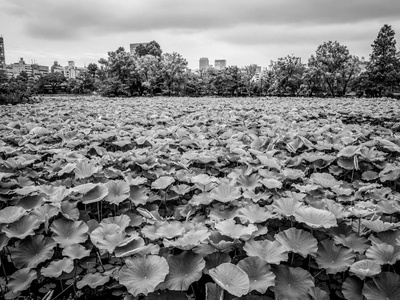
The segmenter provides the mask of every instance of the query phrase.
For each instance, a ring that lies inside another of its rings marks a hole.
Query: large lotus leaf
[[[287,217],[289,216],[293,216],[298,209],[300,208],[302,204],[300,203],[298,199],[292,198],[279,198],[273,202],[272,206],[274,210],[283,215]]]
[[[363,293],[362,295],[363,286],[363,282],[358,278],[354,276],[349,276],[351,277],[347,277],[342,286],[342,292],[346,299],[351,300],[364,300]]]
[[[250,283],[248,275],[241,269],[237,266],[233,264],[229,263],[224,263],[213,269],[209,270],[209,274],[215,282],[222,288],[227,291],[231,294],[235,296],[240,297],[248,293],[250,287]]]
[[[261,207],[257,204],[250,204],[252,205],[247,205],[239,210],[239,212],[238,216],[241,220],[243,222],[249,222],[253,224],[256,223],[261,223],[269,219],[275,218],[274,217],[274,215],[269,211],[267,207]]]
[[[176,256],[171,255],[167,257],[169,268],[169,272],[165,279],[164,286],[170,290],[174,290],[183,291],[187,290],[192,283],[198,281],[202,275],[202,271],[205,267],[205,261],[201,255],[195,254],[190,251],[186,251]]]
[[[400,227],[400,223],[390,223],[384,222],[378,219],[379,220],[370,221],[372,220],[362,220],[362,225],[363,225],[368,228],[377,233],[386,231],[396,229]]]
[[[311,234],[301,229],[291,228],[286,230],[279,233],[275,235],[275,239],[282,244],[282,245],[286,250],[291,252],[298,253],[304,257],[310,254],[314,254],[318,251],[317,241]]]
[[[400,277],[398,274],[390,272],[382,272],[382,273],[374,277],[372,281],[366,282],[362,291],[363,295],[365,296],[367,300],[396,300],[400,299]]]
[[[113,224],[117,225],[123,230],[124,230],[129,226],[131,221],[130,217],[124,214],[123,215],[112,217],[102,219],[100,223],[101,226],[107,224]]]
[[[364,259],[356,262],[351,265],[350,270],[350,272],[354,274],[363,280],[366,276],[371,277],[381,272],[381,266],[376,262],[368,259]]]
[[[47,129],[43,127],[35,127],[33,128],[29,131],[29,134],[39,136],[46,135],[51,133],[52,132]]]
[[[258,160],[260,161],[261,165],[268,167],[269,169],[273,169],[280,170],[281,168],[279,164],[276,159],[263,155],[257,155]]]
[[[314,279],[309,272],[301,268],[297,268],[289,267],[285,265],[280,265],[272,267],[273,271],[276,277],[275,280],[275,295],[277,299],[300,300],[309,299],[308,292],[310,288],[314,287]]]
[[[379,173],[380,180],[381,182],[392,181],[396,181],[400,176],[400,167],[391,165],[389,165],[383,170]]]
[[[187,231],[182,237],[178,238],[175,240],[171,240],[165,239],[163,242],[165,247],[173,247],[184,250],[190,250],[201,243],[207,240],[210,235],[210,234],[209,230],[205,229],[195,230],[194,228],[193,230]]]
[[[230,218],[230,220],[221,221],[215,225],[215,229],[223,235],[225,235],[235,239],[239,239],[246,240],[250,238],[252,233],[253,233],[259,229],[254,225],[252,224],[247,225],[249,226],[244,226],[240,224],[236,224],[234,220]]]
[[[73,260],[70,258],[66,258],[66,257],[61,260],[55,260],[51,261],[49,265],[47,267],[43,267],[41,270],[41,274],[46,277],[58,277],[63,273],[61,272],[69,273],[73,270],[74,266]]]
[[[369,241],[364,237],[361,237],[354,233],[351,234],[346,236],[347,235],[340,234],[334,235],[333,238],[336,244],[340,244],[347,247],[360,254],[362,254],[371,246]]]
[[[30,214],[34,216],[42,222],[48,222],[50,218],[51,218],[57,215],[60,211],[60,209],[52,205],[48,204],[47,204],[33,210]]]
[[[160,238],[166,238],[171,239],[180,236],[182,236],[186,230],[185,229],[181,222],[177,221],[173,221],[169,222],[164,222],[160,224],[157,225],[157,229],[156,230],[155,235]]]
[[[76,166],[74,171],[76,180],[77,179],[82,179],[90,177],[96,173],[100,171],[101,168],[97,166],[93,163],[88,162],[88,161],[83,160],[75,164],[77,165]]]
[[[313,173],[310,178],[312,182],[316,183],[325,188],[332,188],[332,187],[340,185],[340,182],[335,179],[331,174],[327,173]]]
[[[24,208],[15,206],[10,206],[0,210],[0,224],[8,224],[13,223],[20,219],[20,218],[26,214],[26,210]]]
[[[172,192],[173,190],[176,194],[180,195],[184,195],[188,193],[189,191],[190,193],[191,187],[189,185],[183,184],[178,184],[180,185],[173,186],[171,189]]]
[[[36,217],[29,215],[25,215],[17,221],[11,224],[6,227],[3,227],[2,231],[10,238],[14,237],[19,239],[23,239],[29,235],[33,235],[35,234],[34,230],[36,230],[41,225],[39,221]]]
[[[145,241],[141,238],[137,238],[131,240],[123,245],[116,247],[114,251],[116,257],[124,257],[133,255],[138,253],[142,250],[145,245]]]
[[[14,247],[10,247],[11,257],[15,266],[18,268],[24,268],[26,267],[31,268],[35,268],[39,263],[43,262],[52,257],[54,251],[53,249],[56,245],[53,239],[46,237],[42,235],[37,235],[33,236],[29,236],[24,240],[18,244]]]
[[[191,182],[197,184],[203,185],[207,185],[209,184],[217,181],[217,179],[206,174],[201,174],[191,177]]]
[[[72,245],[85,242],[88,236],[88,226],[82,221],[73,221],[61,219],[57,219],[52,223],[51,227],[50,227],[53,233],[52,238],[63,248]]]
[[[280,189],[282,186],[282,182],[276,179],[272,178],[265,178],[261,180],[261,183],[268,189]]]
[[[130,194],[130,187],[126,181],[119,180],[117,181],[110,181],[105,184],[108,190],[108,193],[104,200],[110,203],[118,205],[119,204],[128,198],[129,198]]]
[[[395,246],[389,245],[385,243],[382,243],[378,244],[374,244],[367,250],[365,254],[366,254],[367,258],[373,260],[381,265],[387,264],[392,265],[396,263],[396,261],[400,260],[400,248],[399,246]]]
[[[27,210],[30,210],[34,208],[39,206],[42,203],[43,199],[42,195],[30,195],[22,198],[18,201],[16,205],[21,207]]]
[[[59,171],[58,171],[57,175],[60,176],[64,175],[65,174],[71,173],[76,167],[76,164],[74,163],[68,163]]]
[[[239,268],[246,272],[249,278],[250,286],[249,291],[255,290],[263,294],[267,291],[268,287],[275,285],[275,274],[271,270],[270,265],[265,261],[259,257],[248,257],[239,261],[237,265]]]
[[[21,291],[23,291],[29,288],[33,280],[37,279],[37,273],[36,271],[31,269],[32,268],[24,268],[19,270],[18,270],[11,275],[10,278],[9,282],[7,286],[12,293],[17,293]]]
[[[110,280],[110,276],[108,275],[97,273],[88,273],[79,281],[78,281],[76,285],[78,289],[82,289],[83,287],[87,285],[91,288],[94,289],[105,284]]]
[[[76,245],[71,245],[64,248],[62,252],[63,256],[67,256],[72,259],[81,259],[81,258],[89,256],[91,251],[86,249],[85,247],[79,244],[74,244]]]
[[[88,204],[100,201],[105,197],[108,195],[108,191],[107,187],[101,184],[97,184],[95,187],[85,194],[83,195],[81,200],[83,204]]]
[[[328,274],[335,274],[339,272],[346,271],[355,260],[355,255],[353,251],[344,247],[338,246],[334,244],[333,240],[327,239],[322,241],[319,245],[316,260],[317,263],[320,268],[324,268]]]
[[[295,215],[296,220],[300,222],[304,223],[313,228],[328,228],[332,227],[337,226],[336,218],[335,215],[328,211],[311,207],[301,207],[296,210]]]
[[[280,264],[281,261],[288,261],[288,253],[286,249],[277,241],[262,240],[262,241],[249,240],[245,242],[245,244],[243,248],[246,252],[248,256],[256,256],[261,258],[267,262],[271,264]]]
[[[225,183],[226,184],[222,184],[215,188],[210,192],[210,197],[215,200],[225,203],[230,202],[237,199],[241,197],[241,193],[239,189],[229,184]]]
[[[60,207],[62,215],[67,219],[75,221],[79,219],[79,209],[75,206],[77,205],[68,201],[64,201],[61,203],[61,207]]]
[[[124,239],[126,234],[121,228],[121,227],[115,224],[104,224],[98,227],[90,233],[90,238],[93,244],[97,247],[102,250],[106,250],[110,253],[113,253],[116,247],[120,245]]]
[[[163,176],[161,177],[160,177],[151,184],[151,188],[154,189],[158,189],[160,190],[165,189],[173,183],[175,182],[175,179],[173,177],[169,176]]]
[[[130,186],[130,194],[129,199],[136,205],[145,205],[147,202],[149,198],[148,193],[149,193],[149,189],[144,187],[134,186]]]
[[[209,213],[209,218],[212,220],[220,221],[229,219],[233,219],[239,215],[240,209],[237,207],[234,206],[230,207],[225,207],[225,208],[221,210],[221,208],[211,208],[210,212]]]
[[[132,177],[131,173],[130,175],[129,173],[128,175],[124,177],[125,181],[130,185],[128,186],[138,186],[143,184],[147,182],[147,179],[143,177]]]
[[[119,282],[127,288],[130,293],[134,296],[141,294],[147,295],[148,293],[153,292],[158,284],[164,281],[165,278],[169,272],[169,266],[167,260],[162,257],[154,255],[150,255],[145,257],[130,258],[126,260],[126,264],[121,269],[119,273]]]

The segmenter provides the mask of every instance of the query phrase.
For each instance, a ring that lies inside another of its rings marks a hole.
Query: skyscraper
[[[226,68],[226,60],[215,60],[215,67],[217,70],[221,70],[225,68]]]
[[[5,70],[6,65],[5,60],[4,42],[4,40],[2,36],[0,36],[0,68],[1,70]]]
[[[199,69],[202,70],[207,69],[209,66],[209,62],[208,58],[204,57],[202,58],[200,58],[199,63]]]

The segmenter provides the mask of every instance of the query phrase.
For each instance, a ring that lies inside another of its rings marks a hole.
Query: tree
[[[315,69],[322,78],[326,91],[333,97],[343,95],[345,95],[347,90],[348,85],[351,79],[355,77],[360,71],[358,58],[354,56],[350,55],[349,51],[346,46],[339,44],[336,40],[335,42],[329,41],[330,42],[325,42],[317,48],[315,56],[313,54],[308,62],[308,66]]]
[[[257,65],[252,64],[254,65],[245,66],[245,67],[241,69],[241,76],[242,82],[248,96],[251,96],[255,82],[254,78],[257,72]]]
[[[270,91],[272,94],[285,95],[289,95],[293,96],[298,95],[302,82],[302,79],[305,68],[298,57],[296,57],[293,55],[289,55],[283,58],[279,58],[278,61],[271,61],[270,67],[272,78],[272,84],[270,87]]]
[[[136,53],[139,57],[147,55],[150,55],[161,58],[162,52],[160,45],[157,42],[153,40],[145,45],[141,44],[138,45],[135,49],[135,55]]]
[[[49,86],[53,94],[58,93],[56,92],[60,90],[61,85],[65,82],[66,82],[66,79],[62,73],[54,72],[56,73],[50,73],[46,75],[39,78],[37,85],[40,92],[46,92],[46,86]]]
[[[163,79],[164,89],[170,96],[172,92],[179,92],[181,88],[183,88],[184,79],[183,76],[185,72],[188,62],[178,53],[174,52],[172,53],[166,53],[162,55],[161,60],[161,75]]]
[[[98,70],[98,65],[94,63],[89,63],[88,67],[87,68],[88,71],[90,75],[94,78],[96,77],[96,73]]]
[[[366,67],[366,70],[370,81],[377,90],[381,97],[382,93],[390,89],[392,91],[393,87],[399,83],[399,60],[396,56],[396,46],[395,33],[390,25],[384,25],[380,30],[377,37],[372,44],[372,52],[370,55],[370,59]]]

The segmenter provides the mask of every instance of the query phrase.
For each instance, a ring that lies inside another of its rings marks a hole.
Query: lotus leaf
[[[202,229],[198,230],[192,229],[194,230],[187,231],[183,236],[178,238],[175,240],[169,240],[167,239],[163,241],[165,247],[173,247],[184,250],[190,250],[201,243],[205,242],[208,238],[210,236],[210,232],[206,229]]]
[[[121,227],[115,224],[103,224],[91,232],[90,238],[93,244],[100,249],[108,251],[109,253],[113,253],[116,247],[120,245],[123,241],[126,235],[126,234]]]
[[[241,196],[240,190],[236,187],[235,187],[230,184],[222,184],[210,191],[210,197],[215,200],[225,203],[230,202],[237,199]]]
[[[52,257],[54,251],[53,249],[56,245],[53,239],[46,237],[42,235],[37,235],[33,236],[29,236],[19,243],[14,247],[10,248],[11,255],[14,265],[18,268],[35,268],[39,263],[43,262]]]
[[[272,205],[273,208],[279,213],[287,217],[292,216],[294,215],[297,210],[301,207],[301,203],[296,199],[292,198],[281,198],[276,200],[275,200]]]
[[[204,258],[205,260],[205,268],[203,269],[203,273],[208,274],[209,270],[215,268],[221,264],[224,263],[230,263],[231,261],[231,257],[226,253],[216,252],[208,255]]]
[[[382,244],[373,244],[365,253],[368,259],[374,260],[376,262],[381,265],[387,264],[392,265],[396,263],[396,261],[400,260],[400,246],[395,246],[389,245],[385,243],[380,243]]]
[[[63,201],[60,208],[62,215],[66,218],[73,221],[77,221],[79,218],[79,210],[76,206],[76,204],[74,204],[68,201]]]
[[[24,208],[15,206],[10,206],[0,210],[0,224],[8,224],[13,223],[17,221],[23,216],[26,214],[26,210]]]
[[[330,298],[329,294],[325,291],[318,287],[312,287],[309,289],[309,293],[311,300],[330,300]]]
[[[338,234],[333,236],[333,238],[336,244],[340,244],[347,247],[351,249],[355,252],[361,254],[362,254],[370,247],[370,243],[369,242],[365,237],[361,237],[354,233],[351,234],[346,236],[342,234]]]
[[[229,263],[223,263],[217,267],[209,270],[209,274],[215,282],[222,288],[227,291],[231,294],[235,296],[240,297],[248,293],[250,287],[250,283],[248,275],[241,269],[237,266],[233,264]]]
[[[235,239],[239,239],[246,240],[250,238],[251,234],[255,232],[258,229],[255,225],[251,224],[247,225],[249,226],[245,226],[238,224],[236,224],[234,220],[230,219],[231,220],[227,220],[219,222],[215,225],[215,229],[223,235],[225,235]]]
[[[70,246],[75,244],[82,243],[86,241],[88,236],[87,231],[88,233],[88,226],[82,221],[73,221],[61,219],[57,219],[52,223],[51,227],[50,227],[53,233],[52,237],[62,248]]]
[[[354,276],[349,276],[351,277],[347,277],[342,286],[342,292],[346,299],[351,300],[364,300],[364,297],[362,293],[363,287],[363,282],[358,278]]]
[[[74,171],[76,180],[77,179],[82,179],[90,177],[96,173],[100,171],[101,168],[100,167],[96,167],[95,164],[84,160],[83,160],[77,163]]]
[[[136,205],[145,205],[147,202],[149,198],[148,193],[149,193],[149,189],[142,187],[135,186],[131,186],[130,189],[130,194],[129,199]]]
[[[109,181],[104,185],[108,188],[108,193],[104,200],[110,203],[118,205],[125,200],[129,198],[130,194],[130,186],[125,181],[119,180],[117,181]]]
[[[344,247],[336,246],[332,240],[327,239],[320,242],[316,258],[316,262],[320,268],[324,268],[328,274],[334,274],[340,272],[346,271],[355,260],[355,256],[353,251]]]
[[[365,277],[371,277],[381,272],[381,266],[376,262],[368,259],[364,259],[356,262],[352,264],[350,268],[350,272],[354,274],[361,279],[364,280]]]
[[[98,273],[88,273],[79,281],[78,281],[76,285],[78,289],[82,289],[83,287],[87,285],[91,288],[94,289],[100,286],[102,286],[110,280],[110,277],[107,275],[102,274]]]
[[[46,277],[58,277],[63,273],[61,272],[70,273],[74,268],[74,264],[72,259],[70,258],[64,258],[61,260],[52,260],[48,266],[41,269],[41,274]]]
[[[282,182],[279,181],[279,180],[272,178],[265,178],[261,180],[261,183],[268,189],[278,189],[282,188]]]
[[[379,220],[370,221],[372,220],[362,220],[362,224],[366,227],[377,233],[386,231],[396,229],[400,227],[400,223],[388,223],[378,219]]]
[[[86,249],[85,247],[79,244],[73,244],[75,245],[71,245],[64,248],[62,252],[63,255],[67,256],[72,259],[81,259],[84,257],[85,257],[89,256],[91,251]]]
[[[156,236],[160,238],[166,238],[171,239],[173,238],[182,236],[185,232],[186,231],[181,222],[177,221],[174,221],[170,222],[162,222],[158,224],[155,233]]]
[[[273,271],[276,277],[275,280],[275,294],[278,299],[282,299],[301,300],[310,298],[308,292],[310,288],[314,287],[314,279],[309,272],[301,268],[297,268],[289,267],[285,265],[280,265],[276,266],[273,266]]]
[[[105,197],[108,195],[108,191],[107,187],[101,184],[97,184],[95,187],[83,195],[81,200],[83,204],[88,204],[100,201]]]
[[[295,213],[295,217],[297,221],[302,222],[313,228],[328,228],[332,227],[337,226],[335,215],[328,211],[319,209],[312,207],[299,207]]]
[[[31,284],[33,280],[37,279],[37,272],[28,267],[29,268],[24,268],[20,269],[15,272],[10,276],[10,280],[7,286],[13,293],[17,293],[21,291],[28,289]]]
[[[262,294],[266,293],[268,287],[275,285],[275,275],[272,271],[268,263],[259,257],[248,257],[239,261],[237,265],[239,268],[246,272],[249,278],[250,286],[249,291],[256,290]]]
[[[372,281],[366,282],[362,291],[362,293],[366,298],[368,300],[395,300],[400,299],[400,277],[398,274],[390,272],[383,272],[378,275],[374,277]]]
[[[317,241],[311,234],[301,229],[289,228],[288,230],[282,231],[275,235],[275,239],[288,251],[295,252],[293,253],[298,253],[304,257],[308,255],[313,255],[318,251]]]
[[[153,189],[165,189],[173,183],[175,182],[175,179],[173,177],[169,176],[163,176],[152,182],[151,187]]]
[[[2,231],[10,238],[14,238],[23,239],[29,235],[33,235],[35,234],[34,230],[38,229],[40,225],[40,224],[39,220],[35,217],[30,215],[25,215],[17,221],[3,228]]]
[[[126,264],[121,269],[119,273],[119,282],[127,288],[129,292],[134,296],[141,294],[147,295],[149,293],[154,291],[157,285],[165,280],[165,278],[169,272],[169,266],[167,260],[162,257],[154,255],[150,255],[145,257],[130,258],[126,260]]]
[[[245,244],[243,248],[246,252],[248,256],[256,256],[261,258],[267,262],[271,264],[280,264],[281,261],[288,261],[288,254],[286,249],[277,241],[262,240],[262,241],[249,240],[245,242]]]
[[[243,222],[249,222],[253,224],[256,223],[261,223],[269,219],[275,218],[274,217],[274,215],[269,211],[267,207],[261,207],[257,204],[252,204],[244,207],[239,210],[239,212],[238,216],[241,220]]]

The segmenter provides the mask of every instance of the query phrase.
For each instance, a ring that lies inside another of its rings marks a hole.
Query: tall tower
[[[204,58],[200,58],[199,63],[199,69],[202,70],[207,69],[209,66],[209,62],[208,58],[202,57]]]
[[[6,62],[5,64],[5,59],[4,44],[4,40],[2,36],[0,36],[0,68],[5,68]]]

